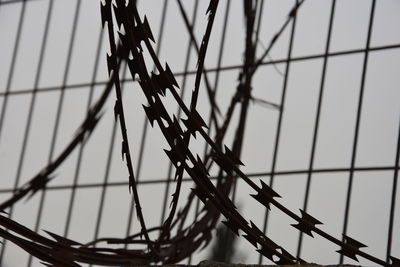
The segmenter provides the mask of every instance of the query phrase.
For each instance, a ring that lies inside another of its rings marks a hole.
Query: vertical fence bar
[[[287,87],[289,80],[289,75],[291,60],[292,49],[293,45],[296,25],[296,19],[297,15],[295,14],[292,22],[292,26],[290,36],[288,49],[286,62],[286,66],[280,104],[281,109],[279,113],[276,131],[274,144],[273,159],[271,168],[271,172],[269,186],[273,189],[276,166],[277,159],[279,147],[280,137],[283,118],[285,102],[286,98]],[[263,228],[263,233],[267,233],[267,229],[269,213],[268,209],[266,209],[265,214]],[[260,253],[259,260],[259,264],[261,264],[263,256]],[[296,4],[299,2],[296,0]]]
[[[357,111],[357,115],[355,125],[355,131],[354,135],[352,153],[350,169],[347,191],[345,209],[344,215],[343,232],[342,230],[343,236],[347,234],[350,206],[352,191],[353,180],[354,174],[354,170],[356,159],[358,141],[361,118],[363,99],[365,83],[367,71],[370,43],[372,33],[372,29],[375,9],[375,5],[376,1],[374,0],[372,2],[370,15],[369,20],[368,33],[366,42],[366,46],[362,70],[361,83]],[[340,254],[339,263],[342,264],[344,259],[343,254]],[[344,241],[344,239],[341,240]]]
[[[21,154],[21,159],[20,163],[22,164],[24,153],[25,155],[25,146],[29,137],[30,130],[32,117],[34,112],[34,108],[36,103],[36,98],[39,85],[39,81],[41,77],[41,73],[44,56],[48,39],[48,33],[50,25],[53,8],[53,0],[49,0],[49,4],[47,13],[46,18],[45,28],[44,30],[40,53],[38,66],[34,84],[34,88],[32,94],[31,102],[29,110],[28,119],[27,125],[26,125],[24,141],[23,146],[23,151]],[[39,215],[37,218],[35,225],[35,231],[38,232],[38,221],[41,216]],[[28,266],[31,266],[32,257],[30,254],[28,261]],[[39,210],[41,210],[43,203],[42,199],[40,199]]]
[[[66,65],[64,70],[63,79],[59,101],[53,133],[50,152],[49,155],[49,162],[52,160],[55,149],[55,146],[58,135],[59,124],[60,124],[63,105],[64,101],[65,93],[65,87],[69,74],[70,64],[73,52],[75,40],[76,32],[80,10],[81,0],[77,0],[75,10],[70,40],[67,56],[67,60]],[[69,217],[70,211],[68,211],[68,215],[67,217],[66,224],[64,232],[64,236],[68,235],[69,224],[70,216]]]
[[[400,122],[399,125],[399,130],[398,134],[397,147],[395,160],[394,167],[395,165],[392,189],[392,191],[390,209],[390,215],[389,219],[388,236],[387,248],[386,259],[387,263],[389,263],[391,254],[392,247],[393,231],[394,219],[397,194],[397,187],[399,170],[400,150]]]
[[[313,137],[312,144],[309,166],[307,177],[304,202],[303,205],[303,211],[307,212],[311,183],[314,166],[314,162],[316,146],[317,142],[320,118],[321,111],[325,84],[325,80],[328,60],[328,56],[330,45],[331,37],[334,15],[336,0],[332,0],[330,17],[329,22],[327,38],[325,46],[325,53],[322,70],[319,92],[317,109],[316,116],[314,123]],[[301,252],[303,236],[303,232],[299,232],[299,236],[297,250],[297,257],[301,257]]]
[[[14,77],[15,66],[17,60],[20,43],[20,40],[24,23],[25,14],[27,1],[23,0],[22,2],[21,13],[20,11],[18,26],[13,48],[12,57],[10,65],[9,72],[7,80],[5,94],[4,92],[3,104],[0,115],[0,139],[1,137],[2,129],[4,122],[4,121],[6,114],[7,107],[9,95]]]
[[[1,139],[2,127],[5,119],[10,90],[11,86],[14,76],[14,72],[19,50],[20,42],[21,37],[23,28],[27,1],[23,0],[18,25],[17,32],[14,44],[14,48],[12,54],[12,59],[10,65],[7,81],[5,93],[3,100],[3,103],[0,115],[0,141]],[[4,240],[2,246],[0,254],[0,265],[2,265],[3,258],[6,247],[6,240]],[[14,183],[14,192],[19,185],[19,174],[17,173]],[[9,212],[9,218],[12,218],[13,208],[10,208]]]

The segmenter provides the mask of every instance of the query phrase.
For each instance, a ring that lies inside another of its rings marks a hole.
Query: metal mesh
[[[395,1],[316,1],[306,0],[294,19],[290,21],[255,74],[241,159],[245,166],[241,169],[252,179],[262,179],[282,196],[281,202],[291,210],[305,210],[323,222],[323,229],[341,239],[343,234],[352,236],[369,246],[364,251],[389,262],[389,256],[400,257],[399,213],[396,207],[400,144],[400,96],[398,71],[400,66],[399,4]],[[35,0],[0,1],[0,163],[1,177],[0,201],[5,200],[46,165],[55,160],[73,137],[91,106],[99,97],[108,80],[106,53],[109,49],[106,35],[101,28],[99,1]],[[81,242],[86,242],[101,237],[123,237],[140,230],[128,188],[128,176],[120,151],[121,134],[114,119],[113,108],[115,97],[111,93],[99,124],[90,137],[78,146],[56,171],[45,189],[27,201],[21,201],[8,211],[11,218],[36,231],[48,230]],[[147,103],[137,83],[124,73],[123,93],[128,132],[139,193],[142,199],[144,215],[150,227],[159,225],[166,217],[174,183],[171,164],[162,149],[168,147],[157,127],[151,129],[141,105]],[[205,63],[205,71],[212,88],[216,90],[216,100],[223,115],[236,88],[238,73],[243,66],[245,38],[242,1],[220,1]],[[139,9],[148,19],[156,41],[154,45],[160,59],[170,66],[179,84],[182,99],[187,102],[194,85],[197,55],[175,0],[139,1]],[[290,226],[294,221],[274,209],[269,212],[249,198],[249,187],[239,180],[231,195],[242,214],[263,227],[268,236],[277,241],[292,253],[313,262],[334,263],[344,260],[336,251],[341,248],[318,237],[311,239]],[[258,7],[257,56],[261,57],[269,43],[285,22],[296,1],[256,1]],[[205,31],[207,1],[184,1],[184,7],[198,42]],[[37,261],[9,242],[4,242],[1,249],[2,266],[40,265]],[[251,263],[266,262],[246,241],[239,240],[237,260]],[[209,119],[210,109],[203,81],[200,90],[198,110],[205,119]],[[181,203],[193,185],[188,176],[183,183]],[[190,149],[200,154],[204,153],[204,142],[195,140]],[[207,258],[207,249],[193,255],[189,261],[197,261]],[[227,136],[225,143],[231,145],[234,131]],[[181,112],[171,101],[170,106],[180,116]],[[211,169],[211,176],[217,176],[217,170]],[[362,264],[369,265],[369,261],[360,259]],[[346,257],[345,262],[355,263]]]

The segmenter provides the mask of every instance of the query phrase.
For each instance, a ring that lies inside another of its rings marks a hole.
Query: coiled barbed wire
[[[116,6],[110,0],[106,0],[101,5],[103,27],[107,23],[111,52],[107,57],[110,80],[102,96],[91,110],[75,137],[59,157],[20,189],[7,201],[1,204],[1,210],[11,206],[30,193],[30,197],[51,181],[51,174],[77,145],[90,135],[99,120],[102,107],[114,83],[116,93],[115,118],[119,119],[122,135],[122,154],[125,159],[129,173],[129,189],[134,197],[137,215],[142,228],[139,233],[122,239],[114,238],[103,238],[84,244],[48,232],[52,239],[40,235],[0,214],[0,236],[11,241],[42,261],[49,266],[77,266],[81,263],[105,265],[130,265],[178,262],[190,255],[200,247],[208,244],[211,239],[211,234],[221,214],[226,218],[225,224],[235,233],[243,232],[242,236],[246,239],[265,257],[278,264],[305,263],[302,259],[296,258],[269,238],[251,221],[247,221],[237,210],[233,202],[228,196],[237,176],[248,184],[254,191],[253,198],[267,208],[273,205],[298,223],[292,225],[303,233],[313,236],[313,232],[340,246],[339,253],[356,260],[360,256],[384,266],[399,266],[399,260],[393,257],[391,265],[361,251],[365,245],[347,236],[342,241],[315,227],[322,222],[301,210],[300,216],[291,211],[277,201],[279,194],[260,180],[260,187],[238,168],[244,164],[239,160],[248,103],[251,98],[251,80],[261,61],[265,57],[284,29],[295,16],[303,1],[297,2],[280,31],[274,37],[262,57],[257,60],[255,54],[256,41],[252,36],[255,27],[254,8],[251,1],[244,1],[246,24],[246,40],[245,63],[239,75],[239,83],[222,126],[217,129],[216,138],[212,139],[204,129],[207,125],[196,108],[199,85],[208,43],[218,5],[218,0],[211,0],[207,10],[209,18],[205,35],[199,50],[199,57],[195,84],[189,109],[177,93],[178,84],[167,64],[164,69],[153,49],[150,41],[154,41],[149,24],[146,18],[142,21],[134,1],[116,0]],[[137,79],[149,104],[142,106],[152,127],[156,121],[170,148],[164,151],[176,169],[176,186],[172,201],[172,208],[164,223],[158,227],[147,229],[144,217],[141,212],[140,199],[133,173],[121,94],[119,76],[119,67],[122,60],[127,61],[132,79]],[[231,150],[222,143],[235,107],[239,102],[242,106],[236,137]],[[189,174],[196,186],[189,195],[187,203],[183,208],[177,211],[182,176],[184,171]],[[167,89],[188,118],[182,119],[170,116],[161,99],[166,95]],[[193,154],[189,148],[190,136],[200,135],[209,146],[209,153],[202,158]],[[201,200],[204,206],[196,220],[187,227],[183,227],[190,205],[195,197]],[[144,244],[144,249],[117,249],[97,246],[102,242],[113,244]],[[144,48],[142,42],[149,53],[158,73],[148,72],[142,52]],[[208,171],[214,163],[220,168],[216,186],[210,181]],[[112,14],[116,19],[121,46],[117,49]],[[151,240],[148,234],[153,231],[159,231],[159,239]],[[172,228],[176,230],[176,236],[171,236]],[[210,99],[211,106],[216,104]]]

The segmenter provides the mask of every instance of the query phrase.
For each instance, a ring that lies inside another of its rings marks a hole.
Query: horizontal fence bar
[[[359,172],[386,171],[391,171],[400,170],[400,167],[392,166],[375,166],[377,167],[372,167],[338,168],[329,168],[313,169],[311,173],[332,173],[349,172],[351,171],[355,172]],[[94,188],[108,186],[106,187],[121,186],[128,186],[130,182],[112,182],[108,183],[93,183],[73,185],[55,185],[53,186],[49,185],[45,190],[59,190],[63,189],[84,188]],[[269,172],[259,172],[247,174],[248,177],[253,178],[258,178],[261,176],[268,176],[275,175],[273,176],[295,175],[308,174],[309,170],[307,169],[303,169],[301,170],[277,171],[273,173]],[[161,184],[167,182],[167,178],[160,179],[144,180],[138,181],[137,184]],[[0,194],[12,193],[14,189],[8,188],[6,189],[0,189]],[[191,183],[192,179],[188,177],[184,177],[182,181]],[[215,176],[210,176],[210,180],[215,180],[218,178]]]
[[[307,60],[322,59],[327,56],[331,57],[364,53],[366,52],[366,49],[353,49],[351,50],[346,50],[328,53],[327,55],[323,53],[319,54],[310,55],[297,57],[291,57],[290,62],[302,61]],[[42,93],[52,91],[60,90],[60,86],[50,86],[46,87],[32,89],[19,89],[8,92],[0,92],[0,97],[3,97],[7,95],[14,95],[29,94],[33,92],[34,90],[38,90],[37,93]],[[79,83],[67,85],[63,88],[68,89],[82,89],[86,87],[95,86],[101,86],[106,85],[107,81],[99,81],[94,83]],[[234,65],[226,66],[218,68],[208,68],[205,72],[209,73],[221,71],[236,70],[240,69],[244,66],[243,65]],[[400,49],[400,44],[392,44],[394,45],[378,46],[369,48],[367,52],[375,52],[384,50],[395,49]],[[262,63],[261,65],[265,66],[283,63],[287,63],[287,59],[280,59],[276,60],[270,60]],[[176,77],[188,75],[195,75],[197,70],[191,70],[186,72],[175,72],[173,73]],[[121,79],[121,82],[133,82],[129,79]]]

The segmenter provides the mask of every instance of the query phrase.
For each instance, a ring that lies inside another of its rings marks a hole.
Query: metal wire
[[[386,254],[386,262],[389,263],[393,245],[393,235],[395,222],[400,152],[400,123],[399,128],[394,164],[389,166],[357,166],[356,162],[366,83],[368,72],[368,60],[371,54],[386,51],[398,51],[400,44],[370,46],[374,23],[376,0],[372,1],[369,17],[365,48],[331,52],[331,42],[335,15],[336,1],[332,0],[324,52],[300,56],[292,56],[296,33],[296,16],[292,19],[288,44],[287,56],[280,59],[262,61],[260,68],[284,63],[285,67],[279,107],[285,107],[287,93],[291,79],[291,65],[295,62],[310,61],[320,58],[323,62],[313,127],[308,168],[303,169],[278,171],[277,166],[279,150],[281,140],[284,112],[279,113],[274,137],[272,159],[270,171],[246,174],[252,178],[269,178],[269,185],[273,188],[275,179],[281,176],[291,175],[295,179],[301,175],[306,175],[306,181],[302,209],[306,212],[309,206],[311,186],[316,174],[325,173],[339,173],[349,175],[348,180],[342,233],[347,236],[353,188],[353,179],[356,173],[388,171],[393,173]],[[60,92],[48,159],[49,163],[54,157],[64,102],[64,96],[67,90],[75,90],[89,91],[86,109],[90,107],[96,86],[104,85],[108,82],[98,77],[98,70],[100,65],[103,35],[102,30],[99,35],[91,80],[87,82],[68,84],[68,80],[75,43],[75,39],[81,7],[81,0],[76,1],[74,16],[62,81],[61,85],[41,87],[39,82],[42,78],[42,68],[53,10],[53,0],[49,1],[34,83],[32,88],[13,90],[12,85],[15,78],[15,67],[19,54],[20,41],[23,29],[27,3],[34,0],[12,0],[8,1],[0,1],[0,14],[4,5],[21,4],[18,23],[7,80],[4,92],[0,92],[2,104],[0,116],[0,141],[2,137],[4,121],[9,114],[7,113],[10,97],[25,95],[30,97],[29,106],[18,163],[17,171],[12,188],[0,188],[0,194],[11,194],[19,187],[33,118],[38,95],[53,92]],[[315,161],[324,95],[329,60],[335,57],[344,57],[352,55],[363,55],[363,62],[354,129],[350,167],[316,168]],[[84,183],[79,181],[81,167],[85,150],[84,142],[79,147],[72,184],[46,186],[41,195],[35,222],[35,232],[40,229],[47,192],[64,190],[71,192],[63,236],[68,236],[75,207],[77,190],[85,188],[101,188],[100,199],[93,234],[94,239],[99,238],[106,200],[107,190],[112,187],[126,187],[130,184],[121,176],[121,182],[110,182],[110,172],[115,144],[117,127],[114,121],[111,131],[105,168],[102,183]],[[161,210],[160,221],[164,222],[168,209],[168,201],[172,179],[173,167],[170,163],[166,176],[151,180],[142,179],[142,172],[148,125],[146,116],[141,128],[140,146],[137,159],[136,174],[138,185],[165,185],[161,198],[164,199]],[[245,64],[224,65],[222,60],[227,46],[226,34],[231,10],[231,1],[226,1],[222,30],[219,36],[220,40],[216,67],[205,69],[205,75],[216,74],[211,87],[214,97],[220,84],[220,77],[224,72],[243,69]],[[186,50],[183,72],[174,72],[175,77],[182,77],[181,97],[183,98],[188,78],[197,72],[190,68],[190,61],[196,51],[195,41],[190,37],[197,20],[199,1],[196,0],[191,14],[190,28],[186,34],[189,38]],[[160,23],[160,29],[157,42],[157,55],[161,50],[165,24],[168,14],[169,1],[165,0],[163,4]],[[262,0],[257,1],[256,40],[258,40],[264,11],[268,6],[268,2]],[[126,226],[126,236],[131,235],[134,216],[134,201],[132,200]],[[297,247],[297,258],[302,256],[303,233],[300,232]],[[263,231],[268,232],[269,211],[266,210],[263,222]],[[0,257],[0,266],[4,257],[4,252],[7,247],[7,242],[3,241]],[[194,213],[197,217],[201,203],[197,200]],[[131,79],[124,74],[123,84],[132,83]],[[189,177],[184,177],[182,181],[186,183],[193,182]],[[238,196],[234,188],[232,200]],[[9,211],[10,219],[14,213],[12,207]],[[212,125],[211,109],[208,124]],[[29,257],[28,266],[32,266],[32,258]],[[263,258],[260,254],[259,263],[263,263]],[[343,253],[338,262],[343,263]],[[126,73],[126,64],[121,72]],[[217,176],[211,176],[210,180],[215,180]],[[188,263],[192,263],[192,258],[188,258]],[[181,112],[178,108],[178,118]]]
[[[309,166],[309,171],[307,175],[307,180],[306,185],[304,202],[303,207],[303,211],[307,212],[308,205],[310,192],[311,183],[314,166],[314,162],[318,133],[321,111],[323,95],[325,84],[326,71],[327,67],[328,59],[327,55],[324,59],[322,69],[321,80],[320,85],[316,115],[313,133],[313,136],[311,152]],[[325,47],[325,54],[328,54],[330,46],[332,30],[334,15],[336,0],[333,0],[331,6],[330,18],[329,22],[327,39]],[[303,235],[300,231],[298,244],[297,249],[297,257],[301,257],[301,252]]]
[[[290,36],[288,49],[287,53],[286,66],[284,74],[284,78],[281,97],[279,105],[280,107],[284,107],[286,98],[287,87],[289,80],[289,75],[290,65],[293,61],[291,59],[293,43],[295,33],[296,25],[296,15],[292,22]],[[282,125],[283,116],[284,112],[279,112],[275,136],[273,155],[272,163],[271,168],[271,174],[269,182],[269,186],[273,189],[274,183],[275,173],[278,154]],[[266,208],[263,229],[263,233],[267,233],[268,220],[269,216],[269,210]],[[263,258],[260,253],[259,260],[259,264],[261,264]],[[296,0],[296,5],[298,2]]]
[[[369,49],[371,37],[375,7],[375,0],[372,0],[371,13],[369,19],[368,36],[367,34],[366,48],[364,56],[363,66],[359,96],[357,111],[357,115],[356,119],[352,153],[351,162],[351,167],[355,167],[357,148],[359,137],[359,133],[361,117],[362,108],[364,92],[366,76],[368,63]],[[352,191],[354,172],[350,171],[349,175],[348,188],[346,199],[344,219],[343,230],[342,229],[343,236],[347,234],[347,230],[350,210],[350,206]],[[344,258],[341,253],[339,263],[342,264]]]
[[[340,56],[354,55],[366,52],[366,49],[361,48],[359,49],[352,49],[328,53],[327,55],[323,53],[321,54],[317,54],[304,56],[292,57],[291,62],[307,61],[309,60],[322,59],[327,56],[329,58]],[[218,68],[211,68],[207,69],[207,73],[214,73],[224,71],[235,70],[240,69],[244,66],[241,63],[236,65],[230,65],[222,66]],[[400,44],[391,44],[393,45],[388,45],[372,47],[368,48],[369,53],[383,51],[400,48]],[[0,92],[0,97],[4,97],[11,95],[18,95],[31,94],[33,91],[33,89],[19,89],[8,92]],[[89,81],[88,83],[78,83],[70,84],[65,86],[65,90],[84,89],[91,85]],[[269,60],[264,62],[259,65],[263,66],[275,65],[285,63],[288,59],[278,59],[276,60]],[[60,89],[60,86],[49,86],[45,87],[39,87],[37,93],[42,93],[50,91],[56,91]],[[197,72],[195,70],[191,70],[186,72],[174,72],[174,76],[177,77],[188,75],[193,75]],[[98,81],[93,84],[96,86],[106,85],[107,81]],[[122,82],[133,82],[129,79],[127,80],[122,80]]]
[[[23,28],[26,8],[26,1],[23,1],[21,9],[16,37],[14,44],[13,54],[9,73],[7,80],[6,93],[10,91],[11,86],[14,76],[14,71],[17,58],[20,44],[21,33]],[[6,95],[3,100],[2,109],[0,115],[0,139],[1,141],[2,128],[6,114],[8,101],[8,96]],[[19,162],[19,165],[16,176],[14,186],[14,191],[19,185],[19,181],[20,177],[18,173],[20,173],[20,168],[23,156],[21,154]],[[6,240],[3,240],[4,244],[1,249],[0,256],[0,265],[1,265],[6,245]],[[13,210],[10,209],[9,213],[11,218]]]

